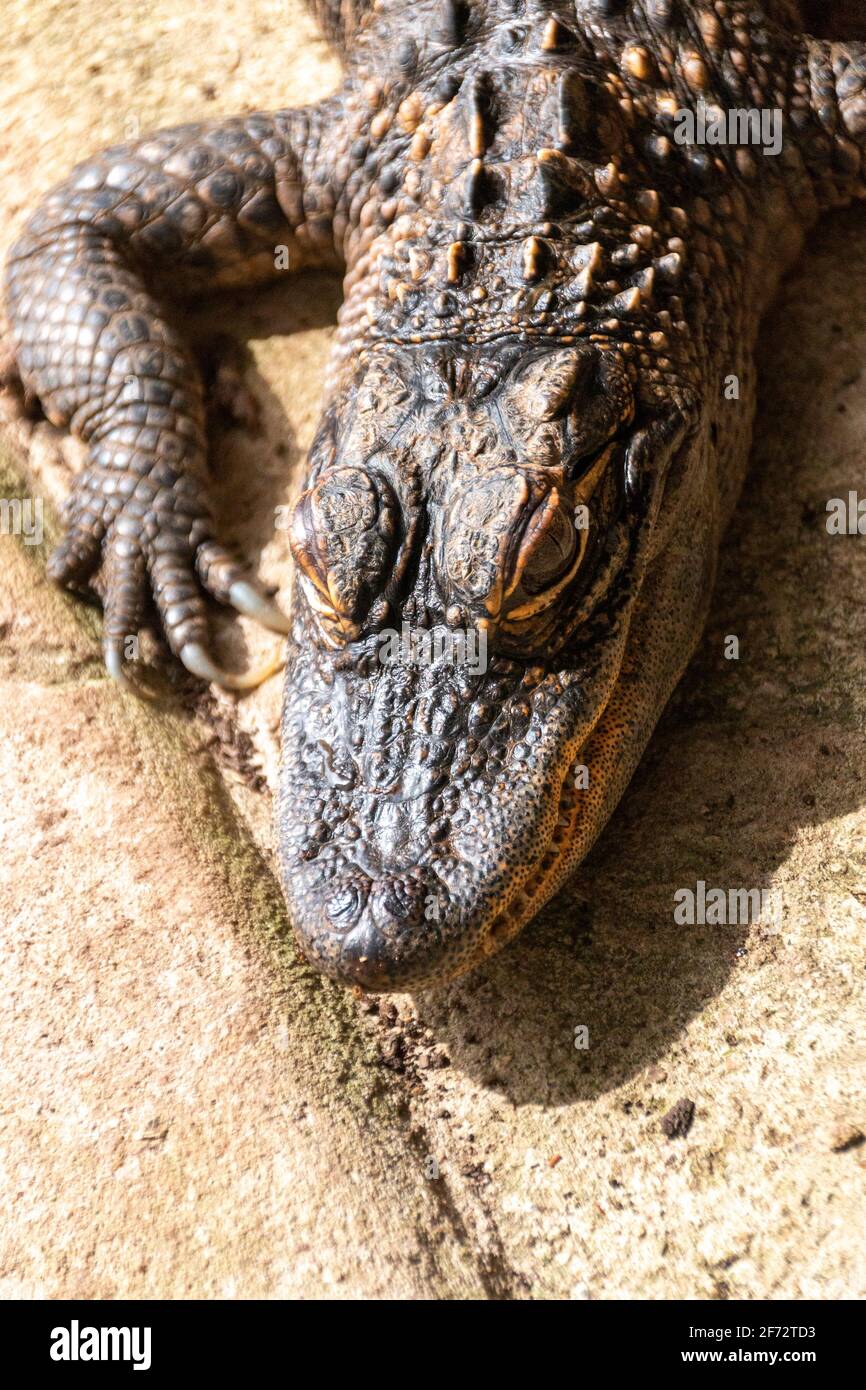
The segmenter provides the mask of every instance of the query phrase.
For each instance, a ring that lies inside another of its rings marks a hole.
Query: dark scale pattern
[[[84,585],[101,565],[105,608],[105,660],[122,680],[124,638],[137,633],[151,592],[171,647],[194,669],[203,669],[208,637],[204,591],[282,630],[285,619],[250,583],[243,567],[215,540],[206,496],[203,398],[197,370],[163,300],[199,293],[210,284],[249,284],[277,275],[275,246],[286,245],[293,266],[340,264],[338,176],[304,169],[324,130],[332,127],[333,102],[316,111],[248,116],[216,127],[185,125],[109,151],[81,164],[42,204],[9,254],[7,298],[20,371],[54,423],[67,425],[89,444],[89,464],[69,498],[67,535],[49,563],[52,577],[71,586]],[[350,165],[336,144],[332,153],[344,176]]]
[[[71,495],[67,536],[50,564],[57,580],[78,587],[96,575],[104,597],[106,661],[121,680],[124,637],[136,632],[152,596],[173,649],[197,675],[228,681],[207,656],[206,593],[280,628],[284,621],[215,537],[207,505],[201,384],[169,306],[208,288],[266,282],[278,273],[276,247],[288,247],[291,267],[344,265],[345,290],[323,416],[291,534],[298,571],[286,689],[279,823],[285,889],[301,947],[325,972],[374,990],[427,984],[467,970],[516,934],[586,853],[612,811],[702,630],[720,538],[744,477],[754,406],[754,344],[761,314],[820,214],[866,193],[866,50],[861,42],[808,38],[794,0],[318,0],[313,6],[347,61],[341,93],[314,108],[165,131],[87,160],[40,206],[9,257],[7,294],[21,374],[50,416],[87,440],[91,461]],[[754,144],[678,143],[677,113],[702,105],[710,119],[736,109],[779,109],[785,125],[782,151],[772,157]],[[481,634],[490,664],[449,659],[441,644],[430,660],[380,660],[384,632],[420,638]],[[822,11],[822,34],[833,33],[831,4]],[[576,762],[589,768],[588,787],[572,775]],[[735,401],[722,388],[735,375],[741,386]]]

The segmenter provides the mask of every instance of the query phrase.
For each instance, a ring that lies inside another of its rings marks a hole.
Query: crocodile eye
[[[573,513],[561,505],[558,491],[554,488],[545,500],[536,507],[529,517],[513,568],[508,594],[520,590],[527,595],[543,595],[565,574],[570,571],[577,546]]]
[[[448,509],[439,548],[439,567],[451,601],[468,610],[480,625],[520,622],[532,617],[553,603],[578,570],[586,539],[575,528],[573,505],[548,478],[500,468],[473,480],[456,494]]]
[[[387,578],[397,527],[398,504],[389,483],[379,475],[346,465],[327,473],[299,498],[294,510],[290,538],[292,552],[300,572],[302,589],[327,638],[333,643],[355,640],[360,634],[362,622]]]

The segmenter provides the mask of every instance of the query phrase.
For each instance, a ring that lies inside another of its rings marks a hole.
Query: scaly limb
[[[285,268],[341,266],[341,183],[352,171],[351,153],[344,148],[339,97],[310,108],[238,118],[217,124],[185,125],[107,151],[79,165],[67,180],[47,196],[10,252],[5,285],[16,355],[24,385],[39,397],[52,424],[66,425],[89,445],[89,460],[67,499],[67,534],[50,559],[49,572],[62,585],[80,588],[100,569],[105,611],[104,649],[107,668],[123,682],[125,642],[137,633],[151,595],[173,652],[200,678],[243,689],[257,678],[222,672],[208,654],[206,593],[278,631],[287,631],[287,620],[216,536],[207,497],[203,391],[192,353],[168,311],[169,302],[217,287],[262,284]]]

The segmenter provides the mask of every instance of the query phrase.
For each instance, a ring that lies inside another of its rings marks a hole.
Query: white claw
[[[121,652],[115,646],[105,645],[104,650],[104,660],[106,668],[111,679],[117,683],[124,692],[138,698],[152,700],[156,698],[155,694],[143,686],[129,679],[126,673],[124,658]]]
[[[275,657],[271,662],[260,668],[243,673],[234,673],[223,670],[213,662],[204,647],[194,642],[187,642],[178,655],[185,668],[201,680],[219,685],[232,690],[250,690],[256,688],[272,675],[282,669],[283,665],[282,657]]]
[[[236,580],[229,588],[229,602],[241,613],[256,620],[272,630],[286,634],[290,631],[290,623],[277,604],[260,593],[254,585],[244,580]]]

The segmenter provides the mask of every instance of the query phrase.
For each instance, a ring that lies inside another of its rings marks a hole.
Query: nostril
[[[337,931],[349,931],[359,921],[365,906],[369,892],[369,880],[353,880],[342,884],[332,892],[327,901],[325,909],[329,920]]]
[[[418,925],[424,921],[425,892],[422,884],[416,879],[406,876],[398,876],[374,883],[370,894],[370,906],[372,915],[376,923],[385,930],[392,924],[398,924],[404,928]]]

